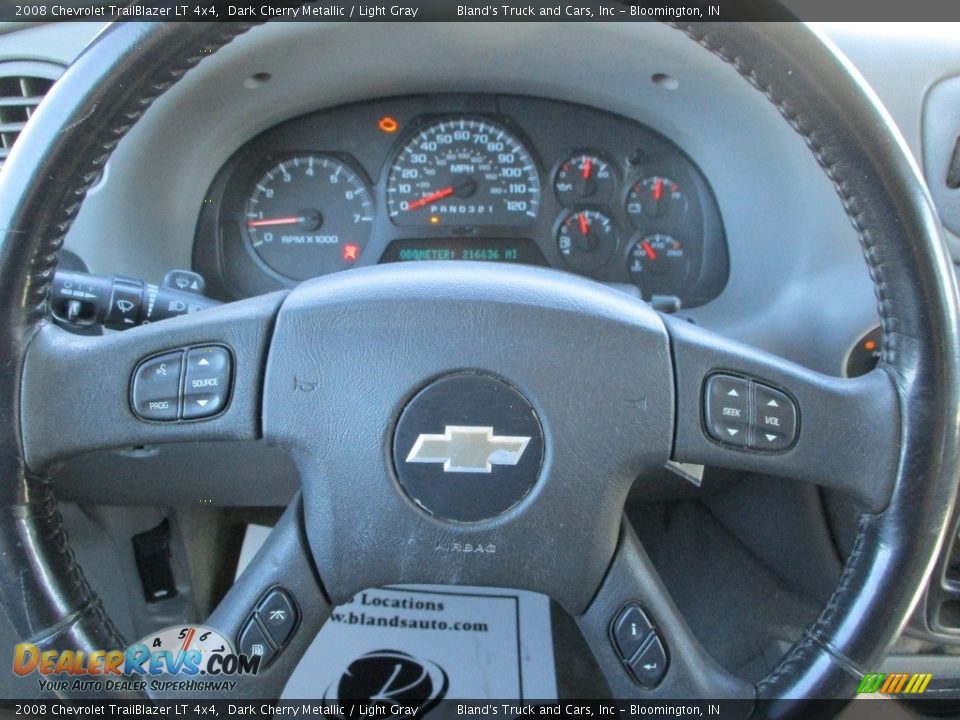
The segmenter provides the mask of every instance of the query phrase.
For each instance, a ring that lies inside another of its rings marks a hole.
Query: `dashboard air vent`
[[[60,66],[48,63],[29,61],[0,62],[0,167],[4,163],[20,133],[47,92],[64,69]]]

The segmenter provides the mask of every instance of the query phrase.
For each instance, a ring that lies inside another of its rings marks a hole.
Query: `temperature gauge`
[[[618,241],[615,228],[609,216],[603,212],[593,209],[577,209],[569,212],[562,217],[557,232],[557,247],[567,264],[576,272],[588,272],[596,270],[608,262],[617,249]]]
[[[641,227],[646,220],[668,217],[681,218],[687,211],[687,199],[678,182],[661,175],[653,175],[639,180],[632,184],[626,197],[626,213],[634,227]]]
[[[589,203],[604,204],[610,202],[616,185],[616,177],[609,163],[594,153],[587,152],[572,155],[558,167],[554,181],[554,188],[558,201],[563,205],[575,205],[579,203]]]
[[[628,271],[633,281],[647,297],[655,294],[681,296],[683,292],[689,265],[683,244],[672,236],[658,233],[653,235],[642,237],[635,242],[628,256]]]

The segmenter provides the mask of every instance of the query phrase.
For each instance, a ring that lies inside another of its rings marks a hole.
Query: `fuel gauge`
[[[616,183],[615,173],[608,162],[594,152],[575,153],[562,163],[557,169],[554,181],[554,188],[559,202],[563,205],[575,205],[581,203],[606,204],[612,198]]]
[[[593,209],[575,209],[565,214],[560,221],[557,231],[557,246],[560,253],[571,268],[578,272],[590,272],[598,269],[608,262],[616,251],[618,244],[617,233],[610,218],[606,213]]]

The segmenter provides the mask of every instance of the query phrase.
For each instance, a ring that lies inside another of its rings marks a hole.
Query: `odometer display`
[[[419,131],[407,141],[390,168],[387,186],[387,204],[389,216],[395,224],[403,226],[427,225],[455,226],[526,225],[538,216],[540,201],[540,182],[538,170],[529,152],[513,134],[501,126],[488,120],[471,118],[453,118],[432,123]]]
[[[430,238],[432,239],[400,239],[390,243],[380,260],[381,263],[424,261],[452,261],[497,262],[547,266],[548,264],[537,244],[528,238],[509,239],[505,238],[475,239]]]

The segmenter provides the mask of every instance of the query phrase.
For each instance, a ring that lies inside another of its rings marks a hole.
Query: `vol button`
[[[763,450],[784,450],[794,443],[797,432],[797,410],[793,402],[786,394],[760,383],[755,383],[755,403],[754,412],[755,416],[753,448]]]

